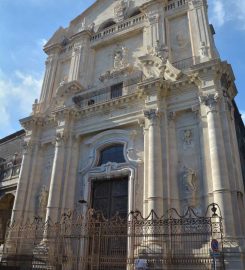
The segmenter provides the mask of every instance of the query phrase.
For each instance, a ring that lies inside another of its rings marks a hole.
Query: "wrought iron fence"
[[[210,255],[210,244],[213,239],[217,239],[219,243],[218,269],[223,269],[222,244],[222,224],[221,216],[217,214],[217,207],[214,205],[209,207],[205,216],[199,217],[191,207],[182,217],[175,209],[170,209],[164,217],[158,217],[153,210],[148,217],[144,218],[139,211],[131,212],[127,218],[122,218],[118,215],[111,219],[106,219],[101,213],[90,210],[85,216],[70,212],[63,215],[61,221],[55,224],[50,221],[44,223],[37,217],[34,222],[23,225],[14,223],[9,228],[2,261],[3,266],[14,266],[18,269],[35,269],[104,270],[121,270],[146,269],[150,270],[163,269],[212,269],[212,259]]]

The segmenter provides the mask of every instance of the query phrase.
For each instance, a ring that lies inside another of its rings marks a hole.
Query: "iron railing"
[[[191,58],[182,59],[178,61],[172,63],[173,66],[178,69],[181,70],[190,68],[195,65],[195,57],[189,57]]]
[[[112,100],[113,100],[126,96],[133,94],[138,91],[137,86],[138,82],[142,82],[143,78],[144,77],[142,72],[136,72],[132,78],[129,77],[121,83],[122,87],[115,95],[115,91],[113,94],[113,87],[114,85],[94,90],[92,89],[83,94],[77,95],[73,97],[73,101],[77,106],[81,108],[85,108]]]
[[[110,219],[106,219],[102,214],[91,209],[84,216],[71,212],[64,214],[59,222],[53,224],[50,219],[47,223],[43,223],[38,217],[32,223],[28,222],[24,225],[15,222],[9,227],[4,248],[2,266],[14,266],[20,269],[59,269],[86,270],[90,269],[97,270],[127,270],[139,269],[140,265],[149,270],[164,269],[208,269],[212,270],[212,259],[210,253],[210,244],[213,239],[217,239],[219,243],[218,269],[223,269],[222,242],[222,220],[220,215],[216,214],[217,208],[214,204],[211,211],[211,207],[209,207],[206,215],[201,217],[196,215],[195,210],[190,207],[182,217],[175,209],[169,210],[165,216],[159,218],[153,210],[148,217],[144,218],[139,211],[131,212],[127,218],[122,218],[118,215]]]

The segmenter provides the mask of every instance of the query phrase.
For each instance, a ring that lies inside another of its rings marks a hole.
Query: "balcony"
[[[129,96],[137,92],[137,84],[143,80],[143,72],[139,72],[132,77],[127,78],[127,80],[123,82],[119,82],[119,83],[102,88],[88,90],[84,93],[73,97],[73,102],[80,108],[84,109],[104,103],[115,100],[117,100],[123,97]]]
[[[112,37],[114,35],[118,33],[122,33],[129,30],[133,30],[138,27],[136,26],[141,26],[145,19],[146,18],[144,14],[140,14],[135,16],[117,24],[111,26],[107,28],[100,32],[99,32],[92,36],[91,41],[92,46],[95,45],[100,42]]]

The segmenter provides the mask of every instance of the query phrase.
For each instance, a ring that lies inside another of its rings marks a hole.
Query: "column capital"
[[[207,5],[207,1],[205,0],[188,0],[188,4],[190,9],[194,9],[203,5]]]
[[[218,92],[214,92],[216,93],[211,93],[203,95],[201,95],[199,96],[199,100],[200,104],[205,104],[203,105],[207,106],[207,115],[210,112],[216,112],[217,110],[217,106],[219,99],[220,101],[220,96]]]
[[[157,124],[157,121],[159,117],[159,113],[158,109],[150,109],[148,110],[144,110],[143,113],[144,111],[144,115],[149,121],[149,125],[152,126]]]
[[[22,145],[23,153],[24,154],[30,154],[32,150],[33,150],[35,146],[37,147],[41,146],[40,142],[39,141],[30,139],[31,140],[28,140],[24,141]]]
[[[66,144],[67,140],[68,142],[69,137],[68,133],[64,131],[59,131],[56,133],[55,142],[56,147],[60,147],[62,145]]]

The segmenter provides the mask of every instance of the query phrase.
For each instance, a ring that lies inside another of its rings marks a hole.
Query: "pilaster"
[[[81,59],[82,51],[83,51],[82,46],[82,45],[78,43],[74,45],[74,48],[72,53],[71,64],[68,79],[68,81],[72,81],[79,80],[80,71],[79,73]]]
[[[156,1],[156,3],[154,4],[146,4],[143,8],[145,11],[147,15],[148,21],[148,25],[145,27],[144,32],[144,45],[147,49],[147,47],[153,48],[157,46],[157,44],[164,45],[166,44],[165,35],[165,31],[164,10],[164,6],[162,2],[163,1]]]
[[[57,68],[58,60],[58,54],[57,52],[53,52],[55,53],[49,55],[48,59],[46,61],[46,67],[45,74],[42,87],[40,99],[40,103],[42,104],[42,110],[45,110],[53,95],[53,90],[56,72]]]
[[[212,34],[209,26],[207,8],[207,0],[189,0],[188,5],[189,3],[189,8],[188,13],[190,25],[190,30],[192,42],[192,47],[194,54],[199,60],[201,62],[209,61],[211,58],[215,58],[217,57],[214,52],[215,51]]]

